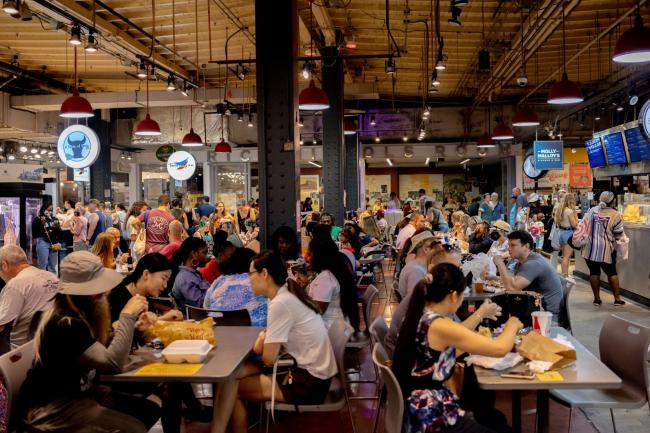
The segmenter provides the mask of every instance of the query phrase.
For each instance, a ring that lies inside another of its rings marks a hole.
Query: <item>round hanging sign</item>
[[[174,152],[174,147],[170,145],[161,145],[156,151],[156,157],[159,161],[166,162],[167,162],[169,158]]]
[[[183,181],[192,177],[196,169],[196,160],[191,154],[185,151],[176,151],[170,155],[167,164],[167,170],[171,177],[176,180]]]
[[[643,104],[643,105],[640,111],[639,118],[639,123],[640,129],[643,133],[645,135],[646,139],[650,139],[650,99]]]
[[[66,166],[79,169],[91,166],[98,159],[100,145],[98,136],[92,129],[86,126],[85,125],[71,125],[62,132],[58,140],[58,154],[60,159]]]

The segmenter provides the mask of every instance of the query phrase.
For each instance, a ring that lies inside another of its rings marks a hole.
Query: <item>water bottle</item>
[[[443,239],[443,243],[446,244],[450,243],[449,242],[449,238],[447,234],[445,234]]]
[[[127,268],[128,272],[134,271],[133,270],[133,259],[131,255],[129,255],[127,259]]]

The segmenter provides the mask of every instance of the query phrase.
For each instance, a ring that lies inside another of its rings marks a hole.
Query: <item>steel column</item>
[[[91,197],[102,201],[111,198],[111,130],[109,122],[105,121],[98,115],[100,111],[96,111],[94,116],[88,120],[88,126],[95,131],[99,139],[100,145],[99,157],[95,163],[90,168],[90,189]]]
[[[287,0],[276,2],[265,0],[255,0],[256,42],[256,60],[258,155],[260,204],[261,211],[259,217],[261,233],[260,240],[264,248],[274,230],[283,225],[287,225],[298,231],[297,212],[299,205],[299,142],[297,122],[299,115],[297,111],[297,77],[298,27],[297,0]]]
[[[322,77],[323,89],[329,98],[330,108],[323,111],[323,167],[324,203],[325,211],[333,215],[335,219],[335,223],[339,225],[343,224],[345,207],[343,198],[344,194],[345,153],[343,124],[344,104],[344,79],[343,62],[341,58],[336,57],[337,47],[325,47],[322,51],[324,56],[331,58],[330,62],[323,65]]]
[[[352,135],[345,135],[345,185],[347,201],[345,204],[346,208],[354,211],[360,207],[360,193],[359,170],[360,145],[359,143],[358,134]]]

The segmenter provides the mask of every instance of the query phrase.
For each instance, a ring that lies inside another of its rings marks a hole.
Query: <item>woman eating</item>
[[[114,255],[113,251],[114,247],[114,238],[110,233],[104,232],[99,235],[96,239],[95,243],[92,248],[91,252],[100,259],[104,267],[111,269],[115,269],[116,265],[114,259]]]
[[[197,269],[207,263],[207,244],[201,239],[194,237],[185,239],[179,249],[173,256],[172,265],[179,270],[173,282],[172,293],[178,307],[182,312],[185,308],[185,305],[190,305],[196,307],[201,307],[207,290],[209,285]]]
[[[204,309],[229,311],[243,309],[248,310],[251,320],[251,326],[266,327],[267,323],[267,299],[262,296],[255,296],[252,291],[248,272],[250,263],[255,254],[252,250],[245,248],[237,248],[227,261],[220,263],[219,268],[222,275],[214,281],[206,293],[203,305]]]
[[[294,261],[298,259],[300,255],[297,234],[295,230],[287,226],[279,226],[273,233],[271,237],[270,249],[280,254],[284,261]]]
[[[452,376],[458,351],[493,357],[503,357],[513,348],[517,332],[524,326],[513,316],[507,321],[501,334],[493,340],[472,330],[479,323],[457,323],[448,317],[454,315],[463,302],[466,282],[462,271],[455,265],[443,263],[434,267],[426,284],[412,294],[404,321],[400,329],[392,368],[407,400],[405,411],[410,432],[469,432],[488,433],[493,431],[477,423],[471,414],[459,408],[458,397],[443,383]]]
[[[283,375],[274,383],[271,375],[262,374],[261,365],[250,363],[245,366],[239,374],[237,387],[224,386],[216,408],[222,413],[233,415],[220,417],[220,423],[229,424],[233,433],[244,433],[248,431],[248,422],[245,401],[269,401],[274,388],[275,401],[296,404],[318,404],[323,402],[329,390],[332,378],[338,371],[334,355],[327,331],[320,316],[318,308],[292,281],[287,282],[287,273],[286,266],[279,254],[271,251],[264,251],[251,262],[249,272],[253,294],[269,298],[267,329],[260,332],[252,350],[261,357],[262,365],[271,367],[283,352],[295,358],[296,366],[291,369],[292,380],[285,381]],[[226,432],[226,425],[213,425],[213,431]]]
[[[53,307],[44,314],[37,331],[34,342],[36,351],[35,362],[22,386],[20,394],[20,405],[28,431],[40,431],[68,433],[89,431],[89,426],[98,431],[121,433],[146,433],[160,417],[160,408],[153,401],[97,386],[96,381],[100,373],[112,374],[121,372],[128,358],[137,322],[147,310],[147,300],[139,295],[132,296],[121,311],[110,345],[110,313],[105,294],[121,281],[121,275],[105,268],[97,257],[88,252],[72,252],[61,264],[60,292],[56,296]]]

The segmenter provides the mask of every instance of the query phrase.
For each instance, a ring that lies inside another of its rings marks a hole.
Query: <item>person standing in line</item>
[[[568,276],[570,260],[573,254],[573,249],[569,243],[569,239],[571,239],[578,222],[577,216],[575,210],[575,196],[571,193],[566,193],[555,210],[553,216],[555,223],[560,231],[559,240],[562,257],[561,268],[563,276]]]
[[[88,205],[88,231],[87,235],[89,242],[90,246],[94,245],[95,241],[99,234],[103,233],[106,228],[104,219],[99,211],[99,207],[100,203],[97,199],[91,199]]]
[[[197,211],[199,218],[204,217],[210,217],[211,214],[215,212],[215,207],[209,203],[210,199],[210,197],[208,196],[204,196],[201,198],[201,202],[197,208]]]
[[[582,248],[581,253],[586,262],[590,272],[590,283],[594,298],[593,304],[599,307],[602,303],[600,296],[600,275],[601,269],[606,274],[615,299],[614,306],[621,306],[626,303],[620,297],[620,283],[616,268],[616,243],[627,239],[624,232],[622,216],[614,207],[615,195],[609,191],[605,191],[600,194],[598,206],[591,209],[584,218],[590,218],[591,226],[586,245]]]
[[[528,201],[525,195],[521,191],[520,187],[516,187],[512,189],[513,196],[515,199],[515,218],[513,219],[514,223],[514,230],[526,230],[527,215]],[[518,218],[520,213],[525,207],[526,213],[524,221],[519,221]]]
[[[88,249],[87,242],[88,224],[89,226],[88,219],[84,215],[84,210],[80,203],[77,203],[73,216],[69,221],[71,228],[70,227],[73,237],[73,251],[84,251]]]
[[[58,252],[60,249],[60,229],[58,221],[52,214],[52,204],[44,204],[39,211],[39,213],[32,221],[32,236],[35,241],[36,245],[37,260],[39,269],[47,270],[55,274],[57,264]]]
[[[494,191],[491,195],[491,202],[493,206],[492,214],[490,222],[493,223],[499,220],[505,220],[505,209],[503,205],[499,200],[499,194]]]
[[[480,205],[478,213],[482,220],[489,223],[491,221],[492,217],[493,210],[493,206],[491,202],[491,194],[488,193],[484,195],[484,200]]]
[[[146,231],[146,243],[145,250],[147,253],[154,252],[160,252],[169,242],[169,224],[176,219],[169,211],[170,199],[168,195],[164,194],[159,197],[158,202],[158,208],[145,212],[137,218]]]

